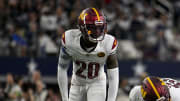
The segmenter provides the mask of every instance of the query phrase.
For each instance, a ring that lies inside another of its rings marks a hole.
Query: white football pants
[[[105,101],[106,97],[106,79],[103,80],[97,81],[96,81],[92,83],[82,84],[82,85],[78,83],[72,83],[70,88],[69,97],[69,101]]]

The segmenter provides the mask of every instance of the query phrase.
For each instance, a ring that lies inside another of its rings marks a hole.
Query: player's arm
[[[62,97],[62,101],[68,101],[68,80],[67,71],[69,66],[69,62],[71,61],[70,57],[65,50],[65,48],[63,47],[61,47],[59,58],[58,67],[58,71],[57,75],[59,88],[60,88],[60,92]]]
[[[106,63],[107,67],[108,81],[109,85],[108,92],[108,97],[107,101],[115,101],[116,99],[117,94],[118,90],[119,80],[119,73],[118,62],[116,54],[110,54],[112,55],[108,56]]]
[[[57,75],[58,83],[60,90],[62,98],[62,101],[68,101],[68,79],[67,72],[69,65],[69,64],[71,60],[71,58],[69,54],[67,53],[66,48],[66,43],[67,45],[65,38],[65,32],[62,36],[62,41],[61,39],[62,46],[60,50],[60,52],[58,64],[58,71]]]

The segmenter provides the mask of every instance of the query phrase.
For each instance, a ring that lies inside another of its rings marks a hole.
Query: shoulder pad
[[[117,40],[115,39],[116,38],[108,34],[106,34],[105,37],[104,42],[105,40],[106,48],[109,54],[114,54],[116,51],[118,44]]]
[[[141,89],[141,86],[136,86],[132,88],[130,92],[129,97],[130,101],[144,101],[142,97],[141,93],[140,89],[141,91],[140,87]]]
[[[79,34],[78,30],[76,29],[70,29],[72,30],[68,30],[63,33],[61,39],[62,45],[65,46],[70,42],[71,44],[71,40],[78,34]]]

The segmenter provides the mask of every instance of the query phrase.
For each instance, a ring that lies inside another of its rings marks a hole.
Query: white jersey
[[[113,36],[106,34],[105,35],[104,40],[98,42],[97,46],[96,47],[92,52],[88,52],[83,49],[82,48],[80,45],[80,41],[81,33],[79,29],[73,29],[65,32],[62,38],[62,43],[65,48],[65,49],[69,56],[71,56],[71,57],[73,61],[73,68],[72,83],[76,81],[78,81],[86,83],[91,82],[102,79],[106,79],[106,76],[104,72],[104,66],[108,56],[115,53],[115,52],[117,48],[117,41]]]
[[[166,84],[168,86],[171,98],[171,101],[180,101],[180,83],[176,80],[169,78],[163,78],[163,80]],[[129,95],[130,101],[144,101],[142,96],[141,93],[141,86],[139,85],[140,86],[135,86],[131,91]]]

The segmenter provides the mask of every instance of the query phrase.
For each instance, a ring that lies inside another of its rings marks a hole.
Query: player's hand
[[[166,101],[166,98],[164,96],[160,98],[155,101]]]

